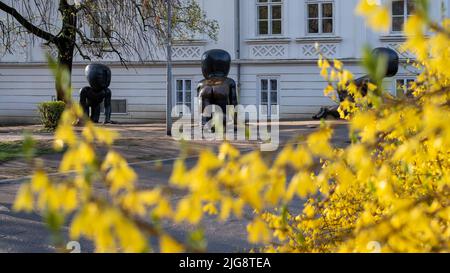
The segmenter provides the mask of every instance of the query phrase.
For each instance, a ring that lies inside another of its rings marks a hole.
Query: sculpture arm
[[[200,82],[198,86],[198,93],[199,107],[200,115],[202,118],[202,126],[206,124],[210,119],[210,113],[207,113],[205,110],[208,106],[212,104],[211,101],[211,87],[210,87],[203,82]]]
[[[199,108],[200,116],[202,113],[202,97],[201,90],[203,86],[203,84],[201,81],[197,86],[197,99]]]
[[[230,104],[234,106],[237,106],[239,104],[238,99],[238,95],[237,86],[234,80],[232,80],[232,83],[230,85]]]
[[[86,87],[85,87],[81,89],[79,95],[80,93],[80,98],[79,102],[85,114],[89,116],[89,112],[88,95],[89,91],[90,93],[90,88]]]
[[[212,92],[211,88],[203,81],[202,81],[198,84],[197,91],[199,104],[199,108],[202,115],[204,108],[211,104],[211,100]]]

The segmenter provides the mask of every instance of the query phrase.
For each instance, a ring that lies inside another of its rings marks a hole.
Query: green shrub
[[[60,101],[51,101],[49,102],[45,102],[41,103],[38,105],[38,109],[40,116],[41,122],[47,130],[55,130],[58,124],[60,118],[63,112],[65,107],[65,103]]]

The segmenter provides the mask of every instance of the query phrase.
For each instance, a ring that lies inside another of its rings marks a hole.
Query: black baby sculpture
[[[387,63],[386,72],[384,78],[388,77],[392,77],[396,75],[398,71],[399,65],[399,56],[393,49],[380,47],[373,50],[372,54],[375,58],[379,58],[382,56],[386,57]],[[312,119],[325,119],[329,115],[333,116],[334,118],[339,119],[340,115],[338,111],[339,105],[328,107],[322,107],[319,112]],[[354,82],[360,91],[362,96],[367,96],[367,85],[373,80],[367,75],[362,77],[355,80]],[[345,100],[354,101],[354,98],[349,94],[345,88],[338,90],[338,96],[341,103],[345,101]]]
[[[238,98],[236,88],[236,84],[234,80],[228,77],[231,64],[231,57],[229,53],[223,50],[217,49],[213,49],[204,53],[202,57],[202,72],[205,79],[200,82],[197,89],[199,96],[199,105],[202,112],[202,125],[205,125],[211,118],[210,113],[205,112],[205,108],[211,105],[215,105],[220,107],[224,115],[224,121],[226,117],[226,111],[227,105],[237,106],[238,102]]]
[[[111,100],[112,94],[110,89],[108,88],[111,82],[111,71],[108,66],[101,64],[95,63],[87,66],[85,70],[85,74],[90,86],[85,87],[80,90],[80,104],[85,112],[90,118],[93,122],[98,123],[100,118],[101,107],[101,103],[104,102],[105,115],[105,119],[104,124],[111,123]]]

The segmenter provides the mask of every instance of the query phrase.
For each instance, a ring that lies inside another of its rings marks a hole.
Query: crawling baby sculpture
[[[238,100],[235,80],[228,78],[231,62],[231,57],[229,53],[223,50],[215,49],[204,53],[202,57],[202,72],[205,79],[200,82],[197,89],[199,96],[199,103],[202,114],[202,125],[205,125],[211,118],[211,114],[204,111],[209,105],[215,105],[219,106],[225,115],[227,106],[228,105],[237,106]]]
[[[85,74],[90,86],[85,87],[80,90],[80,104],[85,112],[90,118],[93,122],[98,123],[100,118],[101,107],[101,103],[104,102],[105,116],[104,124],[111,123],[111,100],[112,94],[110,89],[108,88],[110,84],[111,80],[111,71],[108,66],[101,64],[95,63],[87,66],[85,70]]]

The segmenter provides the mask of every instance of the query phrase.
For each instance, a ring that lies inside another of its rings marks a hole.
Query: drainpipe
[[[166,130],[167,136],[172,136],[172,118],[171,114],[172,108],[172,78],[173,80],[172,71],[173,67],[172,60],[172,0],[166,0],[167,8],[167,39],[166,43],[167,51],[167,85],[166,108]]]
[[[235,53],[235,57],[237,64],[237,90],[238,100],[240,99],[241,83],[241,65],[240,61],[241,57],[241,39],[240,18],[241,18],[240,13],[241,13],[240,8],[241,1],[239,0],[235,0],[235,47],[236,51]]]

